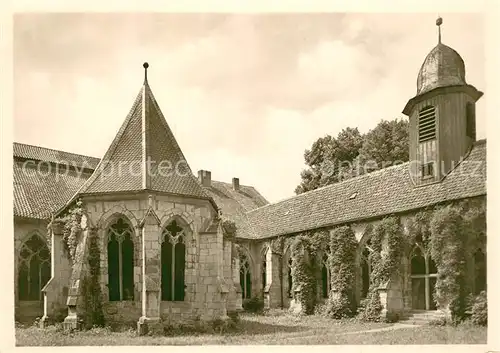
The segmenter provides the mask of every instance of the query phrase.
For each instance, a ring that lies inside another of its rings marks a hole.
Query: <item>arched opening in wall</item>
[[[161,254],[161,301],[184,301],[185,295],[185,255],[186,251],[185,240],[185,232],[183,228],[178,225],[177,221],[173,220],[165,228],[162,233]]]
[[[267,258],[266,260],[267,255],[267,251],[266,250],[263,254],[262,259],[261,273],[262,285],[262,293],[264,294],[265,289],[267,284]]]
[[[421,245],[416,245],[413,250],[410,256],[412,289],[412,308],[418,310],[436,310],[436,305],[434,296],[434,292],[437,276],[437,268],[435,263],[429,254],[423,251]]]
[[[109,301],[134,300],[134,248],[132,227],[129,222],[122,217],[120,217],[108,228],[107,235],[108,242],[107,246],[108,264],[108,279]]]
[[[247,299],[251,298],[251,273],[249,261],[247,257],[243,254],[240,254],[240,283],[242,291],[242,299]]]
[[[293,286],[292,267],[292,260],[291,255],[288,261],[287,273],[288,283],[288,297],[291,298],[293,297]]]
[[[18,277],[18,298],[22,301],[41,301],[43,297],[41,291],[51,277],[50,260],[50,253],[47,245],[38,234],[33,234],[23,244],[20,250],[18,262],[19,266]]]
[[[328,263],[328,253],[324,253],[322,259],[322,268],[321,272],[322,280],[322,297],[324,298],[328,298],[330,289],[331,288],[330,277],[330,273]]]
[[[474,253],[474,279],[475,277],[474,294],[478,294],[482,291],[487,289],[487,283],[486,260],[486,256],[480,248]]]
[[[362,300],[367,297],[369,291],[371,271],[371,253],[372,253],[368,247],[365,247],[362,253],[360,261],[361,269],[361,275],[362,283],[360,296]]]

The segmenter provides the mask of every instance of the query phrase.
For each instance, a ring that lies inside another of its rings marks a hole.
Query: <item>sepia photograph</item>
[[[488,341],[487,254],[487,181],[486,102],[493,99],[487,89],[485,69],[485,17],[484,13],[427,12],[423,13],[369,13],[337,12],[309,13],[26,12],[13,14],[13,238],[13,292],[7,294],[14,305],[15,346],[330,345],[486,345]]]

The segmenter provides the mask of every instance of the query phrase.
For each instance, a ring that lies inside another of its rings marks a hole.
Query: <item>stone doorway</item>
[[[417,245],[412,252],[411,257],[411,280],[412,302],[412,309],[417,310],[437,310],[434,295],[437,276],[437,269],[435,264],[430,255],[423,251],[421,247]]]

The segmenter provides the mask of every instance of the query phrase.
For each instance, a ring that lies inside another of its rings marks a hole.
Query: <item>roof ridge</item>
[[[275,202],[266,204],[266,205],[256,208],[248,212],[249,213],[259,210],[266,207],[274,205],[300,197],[305,197],[302,195],[310,195],[317,192],[343,184],[347,184],[348,182],[352,182],[356,180],[359,180],[363,178],[372,177],[377,174],[384,172],[390,169],[394,169],[409,164],[409,162],[406,162],[399,164],[380,169],[367,173],[360,175],[355,176],[339,182],[323,186],[297,195],[293,195],[289,197],[284,198]]]
[[[68,154],[81,157],[96,159],[100,159],[100,158],[92,156],[80,154],[78,153],[70,152],[62,150],[59,150],[52,148],[41,146],[24,143],[16,142],[14,140],[13,145],[17,145],[33,147],[39,149],[49,150],[51,151]]]

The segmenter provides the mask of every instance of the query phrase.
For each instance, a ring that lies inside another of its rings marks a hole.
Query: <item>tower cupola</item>
[[[436,22],[438,29],[438,43],[427,55],[419,71],[417,79],[417,95],[409,100],[402,112],[409,117],[410,123],[409,141],[410,149],[411,173],[415,184],[419,185],[442,180],[465,156],[471,148],[476,138],[475,133],[476,118],[475,113],[475,102],[484,94],[466,82],[464,61],[457,51],[441,42],[441,27],[443,20],[439,17]]]

